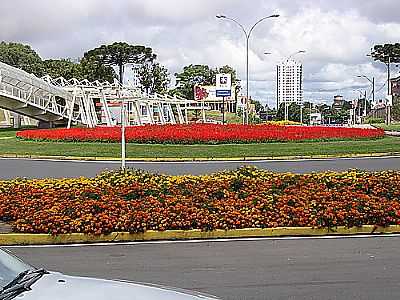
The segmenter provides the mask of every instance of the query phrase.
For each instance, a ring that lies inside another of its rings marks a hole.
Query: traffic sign
[[[223,73],[221,74],[217,74],[216,77],[216,97],[230,97],[231,95],[231,74],[227,74]]]
[[[231,95],[231,90],[216,90],[216,97],[230,97]]]
[[[223,74],[217,74],[216,77],[216,89],[219,90],[230,90],[231,88],[231,83],[232,79],[231,78],[231,74],[227,74],[221,73]]]

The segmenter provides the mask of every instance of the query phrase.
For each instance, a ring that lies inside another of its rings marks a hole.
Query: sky
[[[0,40],[26,43],[31,45],[43,58],[79,58],[86,51],[103,44],[118,41],[150,46],[158,56],[159,62],[168,68],[172,76],[188,64],[206,64],[213,67],[230,65],[236,69],[245,87],[245,40],[243,32],[235,23],[215,18],[218,13],[235,19],[247,29],[263,17],[279,13],[279,18],[269,19],[256,26],[250,38],[250,96],[274,107],[276,88],[276,65],[290,55],[300,50],[307,51],[294,57],[303,64],[305,100],[330,103],[337,94],[344,95],[346,99],[353,99],[366,90],[371,94],[371,84],[357,75],[365,75],[376,80],[377,98],[384,97],[386,70],[384,64],[373,62],[367,55],[375,44],[400,42],[400,19],[398,15],[399,0],[206,0],[25,0],[0,0]],[[393,65],[392,76],[398,76],[400,69]],[[263,55],[270,51],[272,55]]]

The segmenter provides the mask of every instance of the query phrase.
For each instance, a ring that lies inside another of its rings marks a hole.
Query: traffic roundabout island
[[[127,142],[135,143],[154,144],[207,144],[258,143],[308,141],[352,140],[384,138],[384,130],[375,128],[334,127],[320,126],[304,126],[269,124],[251,125],[245,125],[231,124],[227,125],[213,124],[175,124],[173,125],[151,125],[127,127],[124,134]],[[122,138],[121,127],[98,127],[94,128],[49,129],[35,130],[26,130],[17,132],[16,136],[21,139],[39,141],[80,142],[120,142]]]
[[[0,181],[0,219],[11,226],[11,231],[0,235],[0,244],[25,244],[76,243],[173,239],[226,238],[337,234],[398,233],[400,222],[400,172],[364,172],[354,170],[340,173],[332,172],[306,174],[274,173],[250,167],[244,167],[237,170],[199,176],[168,176],[130,170],[103,173],[94,178],[48,179],[37,180],[19,179]]]
[[[340,128],[298,126],[272,123],[274,124],[248,126],[238,125],[225,126],[212,124],[201,124],[128,127],[126,131],[126,156],[128,160],[137,161],[186,161],[209,160],[245,160],[315,158],[371,156],[397,155],[399,151],[400,141],[397,137],[386,137],[382,129]],[[93,129],[82,128],[39,130],[0,130],[0,157],[55,159],[110,160],[118,160],[121,156],[121,128],[115,127],[98,127]]]

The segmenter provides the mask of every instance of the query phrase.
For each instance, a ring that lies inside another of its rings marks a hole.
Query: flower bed
[[[184,144],[207,143],[241,143],[262,142],[285,141],[320,140],[345,139],[359,139],[378,138],[384,136],[384,131],[380,129],[369,129],[317,126],[319,127],[293,126],[263,125],[233,125],[199,124],[191,124],[189,125],[152,125],[128,127],[126,131],[126,137],[128,142],[144,143],[180,143]],[[100,127],[92,129],[86,128],[58,129],[34,130],[27,130],[18,132],[16,137],[32,140],[45,140],[58,141],[119,142],[121,139],[121,128],[117,127]]]
[[[298,175],[292,174],[276,174],[252,168],[243,168],[236,171],[226,172],[204,176],[173,176],[153,175],[136,171],[104,173],[95,178],[30,180],[18,179],[10,181],[0,181],[0,218],[11,223],[15,232],[46,233],[55,234],[77,232],[100,234],[116,231],[137,232],[152,230],[200,229],[204,230],[250,228],[270,228],[288,226],[310,226],[320,228],[339,226],[347,226],[376,225],[383,226],[400,224],[400,172],[387,172],[367,173],[356,171],[341,173],[329,173]]]

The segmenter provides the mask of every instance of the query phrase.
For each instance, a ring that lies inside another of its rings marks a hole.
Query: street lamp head
[[[271,55],[273,53],[269,52],[264,52],[264,55]]]
[[[298,53],[306,53],[306,51],[305,50],[302,50],[298,51]]]
[[[216,15],[216,18],[220,19],[224,19],[227,17],[224,15]]]
[[[271,18],[277,18],[281,16],[279,14],[275,14],[268,17]]]

